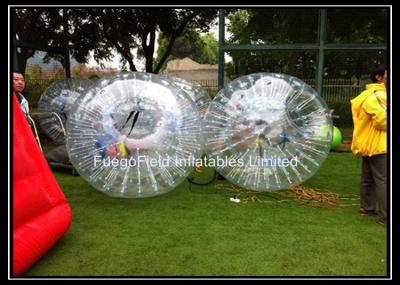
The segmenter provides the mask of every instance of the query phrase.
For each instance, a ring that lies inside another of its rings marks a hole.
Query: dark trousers
[[[360,187],[360,206],[366,210],[376,210],[376,205],[378,205],[378,209],[377,212],[381,220],[387,221],[387,154],[382,154],[369,157],[363,157],[362,164],[362,173]]]

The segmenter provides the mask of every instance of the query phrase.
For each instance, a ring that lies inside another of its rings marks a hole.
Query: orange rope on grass
[[[355,194],[342,194],[314,189],[300,185],[294,187],[287,191],[257,192],[232,185],[217,184],[215,187],[217,189],[236,193],[235,197],[239,197],[242,203],[256,202],[263,203],[284,203],[296,200],[307,206],[322,208],[334,208],[352,206],[359,206],[358,202],[359,196]],[[354,199],[358,203],[351,203]],[[264,195],[269,193],[269,196]],[[272,197],[275,200],[271,200]]]

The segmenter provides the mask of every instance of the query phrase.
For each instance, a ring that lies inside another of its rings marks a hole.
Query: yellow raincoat
[[[387,112],[386,114],[387,98],[386,87],[384,83],[374,83],[367,85],[365,90],[358,96],[351,101],[352,111],[354,126],[352,145],[351,147],[352,151],[355,155],[370,156],[381,154],[385,154],[387,151],[386,145],[387,141]]]

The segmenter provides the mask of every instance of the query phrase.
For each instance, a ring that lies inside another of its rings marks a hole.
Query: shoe
[[[382,225],[386,225],[387,223],[387,221],[380,219],[379,221],[378,219],[378,224]]]
[[[371,216],[377,215],[378,214],[374,211],[376,210],[365,210],[364,208],[360,208],[359,211],[360,215],[364,215]]]

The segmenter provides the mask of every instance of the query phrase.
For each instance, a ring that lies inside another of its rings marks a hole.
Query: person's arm
[[[376,94],[373,94],[367,98],[363,106],[364,111],[371,116],[373,127],[380,130],[386,131],[387,127],[387,119],[386,106],[384,105],[383,104],[381,99],[378,100],[375,95]],[[379,99],[379,94],[377,94],[377,95]]]

